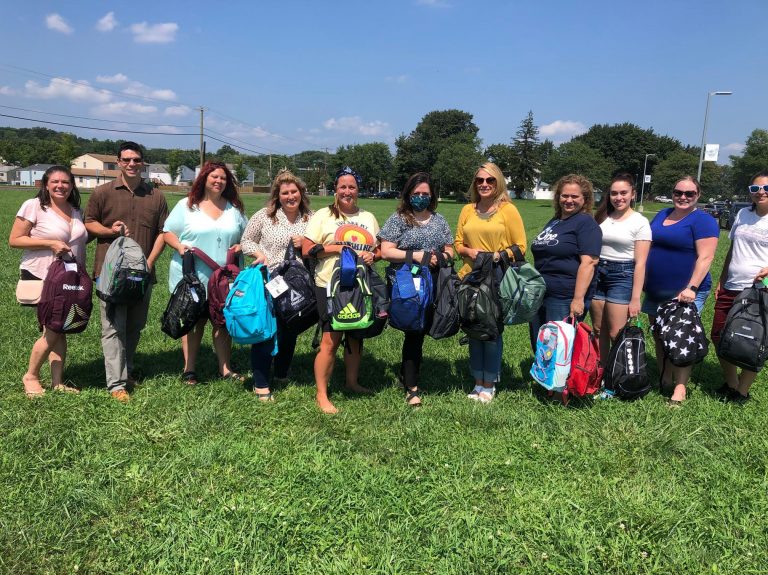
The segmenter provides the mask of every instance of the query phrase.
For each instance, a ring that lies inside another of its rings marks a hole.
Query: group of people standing
[[[68,252],[83,266],[87,239],[97,240],[93,277],[98,278],[107,248],[121,233],[136,239],[144,252],[151,272],[166,243],[174,250],[169,271],[170,292],[182,276],[182,257],[188,248],[200,249],[222,266],[230,253],[247,256],[272,271],[283,262],[288,246],[313,260],[321,337],[314,365],[317,404],[324,413],[337,412],[327,393],[338,348],[343,343],[346,390],[356,393],[372,393],[358,381],[364,342],[333,329],[325,308],[326,287],[343,247],[351,247],[368,266],[381,258],[397,266],[411,258],[436,272],[441,257],[462,257],[458,278],[468,275],[481,252],[492,255],[495,273],[501,276],[502,261],[527,252],[526,232],[520,214],[510,200],[502,171],[490,161],[477,169],[469,188],[469,203],[461,210],[454,235],[444,217],[437,212],[438,202],[428,174],[416,173],[407,180],[397,209],[380,228],[375,216],[357,205],[361,177],[349,167],[335,175],[333,203],[313,213],[304,181],[285,170],[274,179],[267,205],[247,220],[234,176],[224,163],[206,162],[186,196],[169,211],[164,195],[142,181],[143,150],[133,142],[124,142],[118,151],[119,177],[95,189],[83,214],[71,170],[61,165],[47,169],[38,195],[22,204],[11,231],[10,246],[23,249],[20,279],[43,279],[53,259]],[[645,312],[653,320],[658,304],[671,299],[695,303],[700,312],[711,289],[710,269],[720,233],[716,220],[696,207],[702,191],[694,177],[680,178],[673,191],[673,207],[660,211],[651,222],[631,208],[636,195],[632,176],[618,174],[593,215],[594,190],[589,180],[576,174],[563,177],[555,184],[553,216],[531,243],[530,254],[547,287],[542,306],[529,325],[532,346],[541,324],[570,317],[580,322],[589,312],[604,358],[626,320]],[[716,341],[737,292],[768,274],[768,172],[759,173],[748,188],[754,204],[738,213],[731,234],[731,244],[717,291],[712,337]],[[140,333],[146,323],[152,286],[141,301],[108,310],[104,302],[99,303],[107,389],[118,401],[125,401],[142,376],[133,366]],[[288,380],[298,334],[278,322],[278,353],[273,357],[273,341],[251,345],[252,383],[231,364],[231,339],[225,327],[212,324],[212,339],[220,377],[247,384],[261,401],[274,401],[271,382],[281,384]],[[49,359],[52,389],[78,392],[63,379],[67,336],[46,329],[34,344],[23,382],[28,397],[43,395],[39,369]],[[474,387],[467,397],[486,404],[494,399],[502,370],[503,338],[490,341],[469,340],[469,361]],[[419,376],[425,332],[405,332],[398,376],[407,404],[417,407],[423,402]],[[208,317],[203,317],[182,340],[184,384],[198,384],[196,365]],[[663,353],[657,353],[662,387],[668,390],[672,406],[685,400],[690,369],[663,365]],[[733,401],[745,402],[755,376],[721,360],[725,382],[721,391]],[[198,259],[195,271],[204,286],[213,270]],[[601,398],[613,397],[612,389],[603,389]]]

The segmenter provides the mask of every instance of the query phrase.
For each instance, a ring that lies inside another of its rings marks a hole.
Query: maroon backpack
[[[233,248],[229,248],[225,265],[221,266],[201,250],[197,248],[190,248],[194,255],[213,270],[207,286],[207,295],[209,315],[212,323],[217,326],[225,326],[226,322],[223,314],[223,310],[227,295],[232,284],[239,273],[241,268],[237,265],[239,257]]]
[[[93,283],[87,273],[70,254],[55,259],[49,268],[44,281],[40,300],[37,307],[38,322],[41,328],[45,327],[53,332],[69,334],[83,332],[88,324],[92,309],[92,299]]]

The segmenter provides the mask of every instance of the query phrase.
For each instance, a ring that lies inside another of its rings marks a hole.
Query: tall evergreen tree
[[[532,110],[523,120],[514,138],[513,145],[514,152],[518,161],[511,174],[510,188],[514,191],[516,198],[521,198],[525,189],[532,189],[539,176],[540,162],[540,145],[538,135],[539,131],[534,122]]]

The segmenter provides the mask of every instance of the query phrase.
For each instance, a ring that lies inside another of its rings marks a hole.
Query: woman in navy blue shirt
[[[710,215],[697,209],[697,201],[701,194],[700,184],[694,177],[686,176],[676,183],[673,192],[674,207],[661,210],[651,222],[653,240],[647,261],[644,292],[646,297],[641,310],[649,315],[650,324],[654,325],[658,306],[665,301],[676,299],[681,302],[694,303],[700,313],[711,288],[711,279],[709,271],[716,250],[719,233],[718,222]],[[654,332],[659,372],[663,373],[662,390],[672,391],[669,406],[679,406],[686,398],[686,387],[692,367],[674,367],[668,360],[664,366],[661,344]]]
[[[556,184],[554,197],[555,215],[533,241],[531,247],[534,258],[534,265],[544,278],[547,288],[542,305],[537,315],[530,322],[531,345],[534,349],[539,328],[546,322],[562,320],[570,316],[580,320],[589,307],[594,290],[594,273],[602,247],[602,233],[592,214],[594,199],[593,186],[588,179],[580,175],[571,174],[563,177]]]

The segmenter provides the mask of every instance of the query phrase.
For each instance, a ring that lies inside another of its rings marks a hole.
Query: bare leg
[[[43,334],[34,344],[30,356],[27,373],[23,376],[23,380],[25,391],[29,396],[41,395],[45,392],[40,383],[40,370],[45,360],[51,358],[51,372],[53,381],[54,376],[59,377],[58,381],[60,384],[63,371],[63,363],[64,359],[61,355],[61,348],[60,339],[64,339],[64,356],[66,355],[66,336],[49,330],[44,328]]]
[[[743,396],[747,396],[749,393],[751,387],[757,376],[758,373],[743,369],[742,370],[739,376],[739,385],[737,389]]]
[[[345,386],[346,390],[356,393],[367,394],[372,394],[371,390],[362,386],[358,383],[359,368],[362,354],[362,341],[355,339],[347,338],[347,343],[344,350],[345,374]]]
[[[607,318],[604,316],[604,312],[606,301],[593,299],[590,308],[590,314],[592,321],[593,330],[599,341],[600,349],[600,355],[603,365],[607,358],[610,346],[610,342],[608,334]]]
[[[693,365],[683,367],[671,367],[675,385],[671,400],[676,401],[684,401],[686,398],[686,386],[689,380]]]
[[[225,376],[229,376],[233,371],[231,364],[232,341],[231,337],[225,327],[221,326],[213,326],[212,337],[214,349],[218,360],[219,368],[219,374]]]
[[[661,382],[662,388],[670,388],[673,384],[673,367],[670,362],[667,361],[665,366],[664,357],[663,346],[660,339],[656,335],[655,331],[652,331],[655,348],[656,361],[660,377],[664,376]],[[649,316],[650,325],[655,325],[656,316]]]
[[[738,373],[737,367],[729,362],[721,358],[718,358],[725,378],[726,384],[732,389],[737,390],[740,385],[740,379]]]
[[[319,349],[314,362],[314,370],[316,385],[316,401],[321,410],[325,413],[332,414],[339,411],[328,398],[328,386],[333,370],[335,359],[335,355],[341,340],[342,334],[326,332],[322,336]]]
[[[201,342],[204,334],[207,319],[200,319],[193,329],[186,335],[182,337],[182,347],[184,358],[184,372],[195,372],[196,360],[201,346]]]

